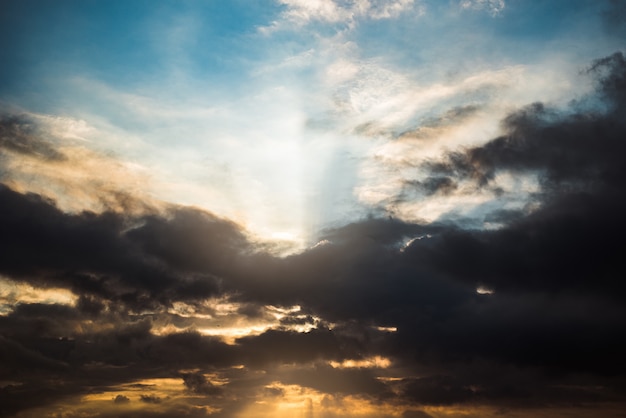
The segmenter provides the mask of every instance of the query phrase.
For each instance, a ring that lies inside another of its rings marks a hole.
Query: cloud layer
[[[0,271],[3,285],[14,289],[3,294],[0,321],[1,376],[0,411],[7,416],[39,416],[43,413],[97,413],[102,416],[288,416],[296,410],[308,416],[372,416],[433,417],[464,412],[481,416],[531,416],[543,408],[585,416],[591,407],[613,417],[626,401],[621,331],[626,323],[621,239],[625,232],[626,195],[622,186],[626,180],[626,60],[620,52],[592,63],[587,74],[596,79],[596,92],[564,109],[535,103],[510,113],[502,122],[502,135],[475,146],[460,148],[419,164],[423,179],[407,179],[407,185],[426,195],[455,194],[462,187],[488,191],[497,200],[508,192],[496,184],[502,173],[536,177],[538,188],[518,210],[486,209],[481,216],[499,227],[490,229],[466,229],[463,219],[416,223],[375,216],[326,231],[318,245],[287,257],[276,257],[248,238],[243,227],[200,209],[181,206],[140,204],[140,196],[126,197],[142,210],[128,211],[116,207],[64,212],[50,196],[16,189],[15,162],[30,158],[45,164],[73,164],[71,154],[39,131],[36,120],[25,116],[3,118],[0,144],[4,185],[0,189]],[[450,110],[444,125],[475,111],[467,108]],[[251,333],[232,337],[227,332],[237,325]],[[42,289],[40,301],[27,289]],[[75,298],[61,297],[68,290]]]

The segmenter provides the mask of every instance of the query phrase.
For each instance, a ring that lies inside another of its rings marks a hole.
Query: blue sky
[[[114,1],[4,2],[2,17],[2,60],[0,93],[3,106],[50,117],[91,130],[83,146],[110,153],[151,173],[146,192],[157,199],[200,206],[233,219],[265,237],[291,237],[300,245],[311,244],[320,228],[386,210],[404,219],[446,217],[459,202],[430,202],[426,213],[415,213],[414,207],[390,207],[389,201],[400,192],[388,172],[399,170],[393,157],[380,164],[380,153],[395,152],[394,138],[454,109],[470,105],[484,110],[465,138],[441,138],[436,142],[442,147],[485,141],[498,134],[497,120],[514,107],[537,101],[564,103],[584,95],[588,87],[578,74],[593,60],[620,48],[621,40],[605,28],[602,15],[610,4],[592,1],[329,1],[267,1],[158,1]],[[474,197],[471,207],[486,203]]]

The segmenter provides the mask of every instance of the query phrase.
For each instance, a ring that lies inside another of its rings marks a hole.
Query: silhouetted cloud
[[[227,262],[231,262],[242,249],[234,247],[232,240],[243,241],[241,234],[233,224],[199,211],[172,208],[171,219],[156,219],[151,216],[138,218],[128,217],[112,212],[98,214],[89,212],[74,214],[65,213],[56,208],[53,202],[36,195],[22,195],[2,185],[0,191],[3,207],[0,223],[1,239],[0,271],[8,276],[21,278],[37,283],[46,282],[68,287],[80,294],[93,295],[139,308],[166,305],[172,300],[196,300],[208,297],[217,292],[217,281]],[[182,236],[194,221],[196,237],[207,241],[194,242],[191,234],[185,241]],[[181,256],[197,250],[203,252],[181,260]],[[203,263],[204,273],[197,273],[199,259]]]
[[[219,394],[222,391],[216,387],[209,381],[200,373],[183,373],[182,376],[185,385],[191,392],[200,394],[213,395]]]
[[[114,403],[117,404],[125,404],[130,402],[130,399],[127,397],[123,395],[117,395],[113,400]]]
[[[158,404],[162,402],[162,399],[159,397],[155,395],[149,395],[143,394],[141,395],[140,396],[140,400],[143,402],[147,403]]]

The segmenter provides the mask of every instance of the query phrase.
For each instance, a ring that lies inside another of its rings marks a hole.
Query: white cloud
[[[519,65],[497,70],[488,70],[472,74],[460,79],[446,82],[441,81],[433,83],[420,80],[420,75],[387,68],[379,59],[361,60],[343,57],[327,67],[325,82],[333,99],[330,105],[339,122],[341,131],[367,136],[383,136],[408,130],[420,119],[437,110],[444,111],[449,102],[457,100],[457,105],[474,102],[481,95],[490,95],[492,91],[497,91],[512,85],[520,80],[525,69]]]
[[[287,20],[303,23],[314,20],[318,20],[330,22],[335,22],[345,20],[352,17],[350,9],[343,8],[339,6],[332,0],[280,0],[280,2],[288,7],[284,15]]]
[[[506,5],[504,0],[461,0],[460,5],[461,9],[468,10],[466,9],[479,10],[485,10],[493,16],[499,15],[505,9]]]
[[[415,5],[415,0],[353,0],[349,1],[331,0],[278,0],[280,4],[287,6],[287,10],[284,12],[283,17],[287,21],[298,24],[305,24],[312,21],[318,21],[331,23],[342,22],[350,23],[357,19],[365,18],[374,20],[395,18],[412,9]],[[423,13],[423,9],[421,6],[417,8],[418,13]]]
[[[383,19],[396,18],[406,11],[411,9],[414,5],[414,0],[382,0],[380,1],[365,2],[370,6],[367,15],[373,19]],[[421,7],[418,8],[418,13],[423,14],[425,10]]]
[[[342,108],[345,129],[363,126],[366,121],[372,121],[366,130],[360,130],[358,134],[371,137],[372,145],[360,168],[359,183],[355,190],[357,198],[366,205],[384,209],[398,218],[408,221],[433,221],[442,216],[471,217],[478,219],[488,210],[499,208],[518,209],[524,206],[536,188],[536,179],[532,177],[513,177],[499,174],[492,183],[506,192],[497,200],[491,190],[477,190],[471,182],[461,182],[445,194],[428,195],[411,186],[411,182],[421,182],[431,174],[418,169],[424,161],[440,159],[446,152],[479,145],[501,134],[500,121],[510,112],[535,100],[558,103],[586,89],[584,85],[572,87],[573,78],[563,78],[562,66],[546,63],[538,67],[512,66],[494,70],[483,70],[452,81],[421,85],[418,78],[377,67],[362,69],[345,94],[347,105]],[[460,109],[462,115],[454,117],[454,109]],[[463,106],[467,106],[470,111],[463,113]],[[453,108],[452,117],[445,113]]]

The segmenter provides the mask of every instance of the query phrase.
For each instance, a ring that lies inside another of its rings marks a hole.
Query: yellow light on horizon
[[[370,358],[360,359],[356,360],[352,359],[345,360],[341,362],[331,361],[328,363],[334,368],[344,369],[347,368],[387,368],[391,366],[391,361],[387,358],[379,356],[369,357]]]
[[[54,304],[75,306],[78,297],[69,290],[60,288],[45,288],[35,287],[29,284],[16,282],[2,276],[0,276],[0,316],[10,314],[18,303],[31,303]]]

